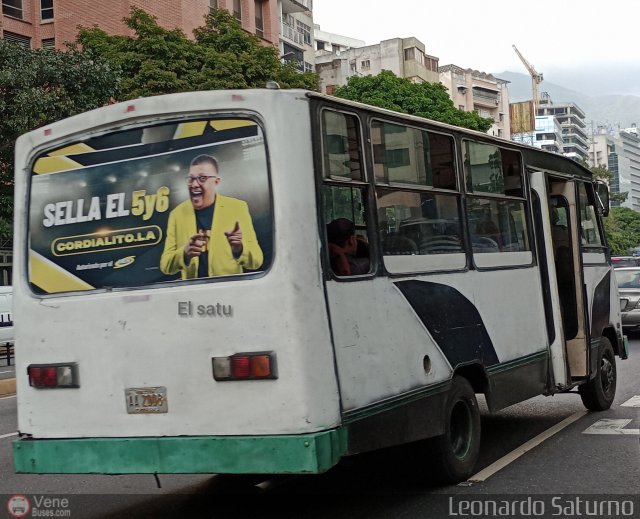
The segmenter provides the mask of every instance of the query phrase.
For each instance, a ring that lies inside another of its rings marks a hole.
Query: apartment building
[[[589,139],[586,132],[585,113],[577,104],[570,102],[553,103],[547,95],[540,102],[537,112],[537,116],[555,116],[562,128],[563,144],[563,154],[578,161],[587,161],[589,154]]]
[[[517,142],[519,142],[548,151],[561,154],[563,153],[563,144],[562,128],[558,120],[553,116],[539,116],[535,118],[535,130],[531,132],[526,132],[512,133],[511,139]]]
[[[314,35],[316,51],[316,55],[319,56],[334,53],[339,56],[340,52],[344,52],[350,48],[366,47],[365,41],[324,31],[321,30],[320,25],[316,24],[314,26]]]
[[[278,6],[277,11],[280,22],[280,40],[279,44],[280,54],[284,61],[292,61],[297,64],[298,70],[302,72],[314,72],[315,56],[314,26],[312,15],[313,5],[311,0],[278,0]]]
[[[376,75],[385,70],[389,70],[397,76],[405,78],[417,83],[426,82],[438,82],[438,58],[427,54],[425,50],[425,45],[416,38],[396,38],[382,41],[378,44],[361,47],[316,54],[316,71],[319,76],[321,92],[331,94],[336,86],[346,85],[349,78],[353,76],[361,76]]]
[[[499,137],[510,139],[509,97],[507,87],[509,82],[495,77],[490,74],[449,64],[438,68],[440,82],[446,87],[455,106],[461,110],[477,112],[480,116],[493,119],[494,123],[487,133]]]
[[[224,8],[233,13],[246,31],[257,34],[266,45],[282,45],[280,41],[280,19],[291,11],[307,11],[312,0],[124,0],[116,2],[97,2],[89,0],[16,0],[2,0],[2,16],[0,20],[0,37],[20,43],[31,48],[52,48],[63,49],[66,42],[75,40],[78,26],[90,27],[96,25],[111,35],[128,35],[132,33],[125,25],[122,19],[128,16],[132,7],[139,7],[157,18],[161,26],[169,29],[180,28],[190,37],[194,29],[203,25],[205,17],[212,8]]]
[[[588,162],[590,166],[606,168],[608,169],[609,163],[609,156],[615,149],[613,137],[603,128],[599,128],[597,132],[592,135],[590,141]]]
[[[621,205],[629,207],[636,211],[640,211],[640,138],[636,127],[626,129],[622,129],[613,138],[617,160],[617,172],[619,180],[619,190],[622,192],[628,191],[628,196],[626,202]]]

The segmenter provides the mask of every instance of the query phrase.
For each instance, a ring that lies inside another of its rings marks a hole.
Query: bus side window
[[[377,214],[381,235],[380,239],[384,257],[385,266],[390,273],[418,272],[448,268],[462,268],[464,264],[461,223],[459,217],[460,199],[456,174],[454,139],[449,135],[385,121],[374,120],[371,125],[371,140],[374,162],[375,181],[378,186],[376,190]],[[444,254],[461,256],[449,262],[437,257]]]
[[[347,276],[367,274],[371,271],[371,258],[366,220],[366,214],[364,200],[364,188],[324,185],[323,189],[324,219],[326,227],[327,247],[333,272],[338,276]]]
[[[355,115],[325,109],[322,113],[323,170],[322,202],[326,241],[325,247],[328,253],[332,271],[335,276],[343,277],[369,274],[372,270],[372,257],[369,244],[369,228],[366,208],[368,192],[368,187],[362,167],[362,155],[360,123]]]
[[[327,110],[323,110],[322,115],[323,166],[325,178],[336,178],[346,180],[363,180],[361,142],[358,119],[353,115]]]
[[[466,210],[472,244],[474,253],[526,252],[531,250],[528,235],[522,165],[520,156],[518,152],[479,142],[464,141],[466,188],[469,195],[466,202]],[[509,260],[518,263],[529,262],[528,256]]]
[[[582,182],[578,182],[578,200],[580,215],[581,245],[603,247],[603,241],[598,224],[595,197],[592,185],[588,185]]]

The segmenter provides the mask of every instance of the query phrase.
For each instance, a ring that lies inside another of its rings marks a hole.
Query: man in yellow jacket
[[[238,274],[247,269],[256,270],[263,264],[263,253],[257,240],[250,213],[246,202],[238,199],[224,196],[216,193],[220,180],[218,162],[212,155],[200,155],[192,160],[187,177],[190,199],[183,202],[171,211],[167,226],[165,244],[160,263],[161,272],[169,275],[181,272],[182,279]]]

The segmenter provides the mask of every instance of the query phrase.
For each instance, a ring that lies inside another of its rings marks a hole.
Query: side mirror
[[[609,215],[610,209],[610,196],[609,189],[608,185],[604,182],[598,181],[596,184],[596,191],[601,204],[602,213],[605,217]]]

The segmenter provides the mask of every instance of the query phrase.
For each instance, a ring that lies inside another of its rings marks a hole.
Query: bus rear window
[[[254,121],[244,118],[190,120],[138,127],[83,139],[40,154],[33,163],[29,212],[29,281],[37,293],[54,293],[137,286],[181,280],[235,276],[266,270],[271,262],[273,234],[266,151],[262,129]]]

